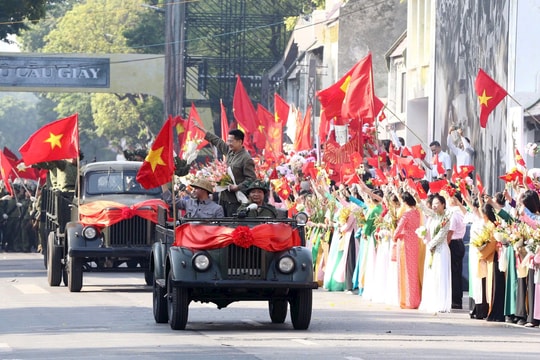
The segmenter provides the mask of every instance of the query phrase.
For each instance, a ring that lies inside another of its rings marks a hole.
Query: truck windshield
[[[87,174],[86,181],[86,192],[88,195],[109,194],[133,194],[150,195],[154,196],[160,194],[160,188],[144,189],[136,180],[137,173],[134,171],[119,171],[110,169],[109,171],[97,172]]]

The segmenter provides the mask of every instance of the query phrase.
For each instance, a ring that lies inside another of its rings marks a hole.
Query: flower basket
[[[479,254],[480,254],[479,258],[482,260],[488,260],[495,252],[497,248],[497,243],[494,241],[490,241],[483,245],[484,246],[478,248]]]
[[[493,231],[493,236],[497,242],[499,242],[502,244],[507,244],[508,242],[508,240],[507,235],[501,232],[497,231],[495,231],[494,233]]]

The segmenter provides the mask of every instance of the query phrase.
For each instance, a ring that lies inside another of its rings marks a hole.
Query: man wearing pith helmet
[[[246,191],[250,203],[240,205],[238,212],[239,216],[251,217],[255,217],[278,218],[278,212],[275,207],[267,203],[268,187],[267,183],[261,180],[254,180],[248,187]]]
[[[186,199],[180,198],[176,198],[176,208],[182,210],[186,210],[186,217],[191,218],[220,218],[224,216],[223,208],[212,200],[210,196],[213,192],[213,185],[208,180],[202,179],[198,179],[191,184],[193,190],[190,198]],[[172,204],[172,194],[166,183],[162,187],[163,192],[162,196],[163,200],[169,204]]]

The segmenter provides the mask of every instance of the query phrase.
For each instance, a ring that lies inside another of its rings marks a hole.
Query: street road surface
[[[288,315],[285,324],[271,324],[266,303],[260,302],[235,303],[220,311],[212,304],[191,303],[186,331],[172,331],[168,324],[155,324],[152,313],[152,288],[145,285],[143,273],[85,273],[83,290],[79,293],[71,293],[64,287],[48,287],[41,254],[0,253],[0,359],[211,359],[230,360],[339,359],[350,360],[375,359],[538,359],[540,355],[540,329],[469,319],[467,310],[444,314],[431,314],[363,301],[360,296],[319,290],[315,291],[312,321],[308,331],[294,331]]]

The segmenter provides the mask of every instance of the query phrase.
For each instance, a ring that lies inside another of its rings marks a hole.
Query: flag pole
[[[421,144],[427,147],[429,147],[412,129],[408,127],[406,123],[401,120],[390,108],[385,105],[383,109],[383,111],[386,109],[401,123],[419,140]]]
[[[532,113],[530,113],[528,109],[525,109],[523,105],[514,97],[507,92],[507,96],[511,99],[517,104],[524,109],[524,112],[528,114],[531,117],[538,123],[540,124],[540,120],[535,117]]]

